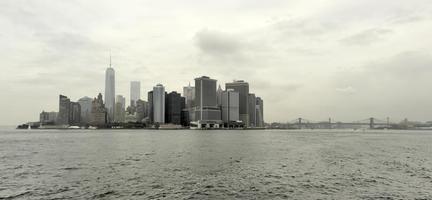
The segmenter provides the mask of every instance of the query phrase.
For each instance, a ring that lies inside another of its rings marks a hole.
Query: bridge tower
[[[374,118],[372,117],[368,120],[370,120],[369,123],[370,129],[373,129],[374,127]]]
[[[302,129],[302,118],[298,118],[298,123],[299,129]]]

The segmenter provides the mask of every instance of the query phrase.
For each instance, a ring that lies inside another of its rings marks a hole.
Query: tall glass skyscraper
[[[250,124],[249,119],[249,102],[248,104],[249,96],[249,84],[246,82],[242,80],[238,80],[231,83],[226,83],[226,90],[231,89],[239,93],[239,108],[240,120],[247,126]]]
[[[153,108],[153,121],[156,123],[165,123],[165,89],[163,85],[161,84],[157,84],[157,85],[153,87],[153,100],[152,104]]]
[[[140,94],[141,96],[140,89],[141,91],[140,86],[140,82],[138,81],[131,81],[130,86],[130,105],[132,106],[136,106],[136,101],[140,99],[141,98]]]
[[[110,59],[110,64],[109,68],[106,69],[105,78],[105,106],[107,110],[108,114],[108,121],[110,122],[114,120],[115,100],[115,72],[111,64],[111,56]]]
[[[218,127],[222,124],[221,116],[221,112],[217,104],[216,83],[217,81],[206,76],[201,76],[203,77],[195,78],[195,105],[194,109],[195,117],[194,121],[196,122],[199,128],[201,128],[204,126],[209,128]]]

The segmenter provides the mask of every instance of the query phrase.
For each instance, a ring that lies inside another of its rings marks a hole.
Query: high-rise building
[[[189,85],[185,87],[183,87],[183,95],[185,98],[185,102],[186,108],[192,108],[194,104],[193,104],[195,97],[195,87],[192,87],[189,82]]]
[[[222,92],[221,98],[221,102],[222,120],[224,123],[226,127],[230,127],[231,122],[236,122],[240,120],[239,115],[239,93],[233,90],[234,89],[229,89],[227,90]]]
[[[154,123],[158,123],[161,124],[165,123],[165,89],[163,85],[161,84],[157,84],[157,85],[153,87],[153,103],[152,101],[153,109],[153,117]]]
[[[61,95],[59,95],[59,110],[57,122],[60,125],[69,125],[70,106],[70,100],[67,96]]]
[[[78,102],[80,104],[81,108],[81,124],[88,124],[90,121],[90,117],[92,105],[92,99],[86,96],[79,99]]]
[[[126,115],[125,106],[125,97],[124,97],[121,95],[117,95],[116,98],[115,109],[114,121],[117,122],[124,122],[125,120],[125,113]]]
[[[149,91],[148,94],[148,107],[149,107],[148,111],[148,115],[150,123],[154,123],[154,116],[153,101],[153,91]]]
[[[183,118],[183,124],[188,126],[191,120],[195,119],[195,114],[193,111],[195,96],[195,87],[191,86],[189,82],[188,86],[183,87],[183,95],[185,99],[185,107],[182,111],[183,115],[182,120]]]
[[[249,94],[248,97],[248,106],[249,124],[247,126],[251,127],[255,127],[256,125],[256,99],[255,94]]]
[[[81,124],[81,107],[79,103],[75,102],[70,102],[69,122],[70,126],[71,125],[77,126]]]
[[[135,106],[137,100],[141,99],[141,86],[140,81],[131,81],[130,84],[130,104],[131,106]]]
[[[186,106],[186,101],[185,97],[181,97],[181,125],[184,126],[189,126],[190,124],[190,118],[189,111],[191,111],[191,109],[187,109]]]
[[[148,116],[149,110],[148,112],[149,107],[148,102],[144,101],[140,99],[136,101],[136,115],[137,121],[141,122],[148,117]]]
[[[48,112],[42,111],[40,114],[40,119],[39,121],[41,125],[55,125],[55,121],[56,123],[58,113],[56,112]]]
[[[195,114],[194,119],[194,123],[191,122],[191,126],[199,128],[218,128],[222,124],[221,115],[221,111],[217,105],[216,84],[217,81],[206,76],[201,76],[203,77],[195,78],[195,101],[194,112]]]
[[[264,114],[263,105],[263,101],[260,97],[256,97],[256,126],[259,127],[264,127]]]
[[[232,89],[235,91],[239,92],[239,105],[240,119],[246,126],[249,125],[248,99],[249,99],[249,84],[246,82],[242,80],[238,80],[231,83],[226,83],[226,89]]]
[[[92,102],[92,106],[90,118],[90,124],[94,126],[102,126],[106,124],[107,122],[107,113],[106,108],[103,102],[102,94],[100,93],[99,93],[97,98],[94,98]]]
[[[219,84],[217,91],[217,105],[220,107],[222,104],[222,95],[223,91],[220,85]]]
[[[166,95],[166,99],[165,104],[166,112],[165,119],[166,123],[177,124],[181,124],[181,120],[182,102],[182,98],[180,94],[174,91]]]
[[[71,102],[70,99],[63,95],[59,95],[59,112],[57,122],[57,124],[62,125],[80,125],[81,123],[81,108],[79,103],[75,102]]]
[[[111,58],[110,56],[110,64],[109,68],[106,69],[105,78],[105,105],[107,109],[108,115],[108,121],[110,122],[114,120],[115,106],[115,72],[113,68],[112,69]]]

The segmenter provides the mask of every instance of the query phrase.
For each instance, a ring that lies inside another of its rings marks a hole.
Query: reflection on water
[[[199,131],[101,130],[73,130],[65,131],[49,130],[10,130],[2,129],[0,133],[0,199],[63,199],[67,198],[80,199],[274,199],[294,198],[299,199],[432,199],[432,132],[394,132],[388,131],[374,132],[332,131]]]

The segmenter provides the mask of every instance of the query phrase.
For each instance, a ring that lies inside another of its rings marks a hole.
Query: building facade
[[[263,102],[263,101],[260,97],[256,97],[256,126],[258,127],[262,127],[266,126],[264,124],[264,112],[263,108],[264,107]]]
[[[115,72],[113,68],[112,69],[111,64],[110,62],[110,67],[106,69],[105,78],[105,104],[108,114],[108,120],[109,122],[114,121],[115,105]]]
[[[62,125],[69,125],[70,105],[70,100],[67,96],[61,95],[59,95],[59,111],[58,115],[57,124]]]
[[[137,121],[142,122],[147,118],[148,118],[149,111],[149,106],[148,102],[144,101],[140,99],[136,101],[136,115]]]
[[[55,125],[56,123],[58,113],[56,112],[48,112],[42,111],[40,114],[40,118],[39,118],[40,120],[39,121],[41,125]]]
[[[255,94],[249,94],[248,97],[248,106],[249,124],[246,126],[251,127],[256,127],[256,98]]]
[[[148,94],[148,115],[149,121],[150,123],[154,123],[154,119],[153,104],[153,91],[149,91]]]
[[[89,123],[90,121],[90,117],[92,105],[92,99],[86,96],[79,99],[78,102],[80,104],[81,110],[81,124],[83,124],[84,125]]]
[[[181,124],[181,120],[182,104],[182,98],[180,94],[174,91],[166,95],[165,107],[166,109],[165,121],[166,123],[177,124]]]
[[[104,126],[107,122],[107,112],[103,101],[102,94],[99,93],[97,98],[94,98],[92,102],[91,117],[90,124],[94,126]]]
[[[217,81],[206,76],[201,76],[203,77],[195,78],[195,104],[193,112],[194,112],[194,123],[191,122],[191,126],[195,126],[198,128],[219,128],[222,124],[221,116],[221,112],[217,104],[216,83]]]
[[[248,109],[249,103],[248,104],[249,94],[249,84],[246,82],[242,80],[238,80],[231,83],[226,83],[226,90],[231,89],[238,92],[239,94],[239,110],[240,120],[246,125],[250,124],[249,123],[249,107]]]
[[[124,110],[126,109],[125,106],[126,106],[125,102],[126,100],[124,99],[126,98],[121,95],[117,95],[116,98],[115,109],[114,121],[117,122],[124,122],[125,120],[126,111]]]
[[[231,89],[226,90],[228,91],[223,91],[221,97],[221,101],[222,121],[224,122],[224,126],[229,128],[231,124],[240,120],[239,113],[239,93]]]
[[[153,122],[156,123],[162,124],[165,123],[165,89],[163,85],[161,84],[157,84],[157,85],[153,87],[153,96],[152,100],[153,114]]]
[[[194,104],[193,104],[195,97],[195,87],[192,87],[189,82],[189,85],[185,87],[183,87],[183,95],[185,99],[185,102],[186,108],[192,108]]]
[[[141,99],[141,85],[139,81],[131,81],[130,84],[130,106],[135,106],[137,101],[140,99]]]
[[[79,103],[75,102],[70,102],[69,122],[69,125],[77,126],[81,125],[81,107]]]

